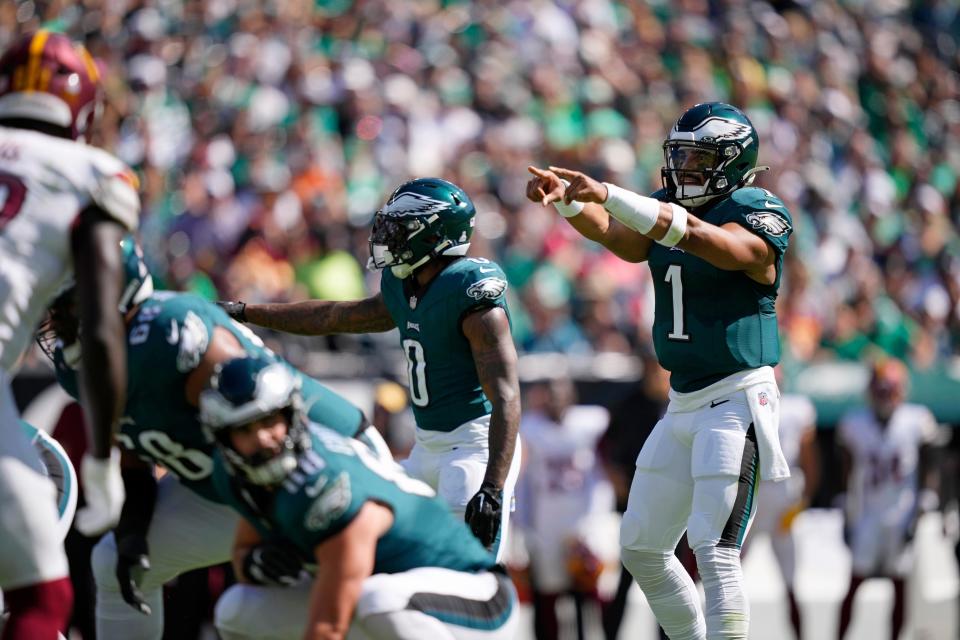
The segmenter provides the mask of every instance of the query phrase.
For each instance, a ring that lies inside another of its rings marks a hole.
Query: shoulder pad
[[[461,281],[465,300],[474,304],[488,301],[497,304],[503,300],[508,284],[506,277],[499,265],[491,261],[481,258],[467,258],[463,260],[464,265],[460,270],[462,277]]]
[[[132,348],[142,344],[153,354],[166,353],[175,357],[176,369],[181,373],[186,373],[195,369],[208,347],[212,328],[209,318],[193,309],[191,304],[177,304],[190,301],[181,300],[180,295],[167,298],[150,299],[141,309],[134,320],[134,326],[129,333],[129,343]]]
[[[140,201],[138,191],[139,183],[135,174],[117,158],[99,149],[93,149],[92,163],[93,182],[90,195],[93,202],[101,209],[120,223],[129,231],[133,231],[138,227],[140,208]]]

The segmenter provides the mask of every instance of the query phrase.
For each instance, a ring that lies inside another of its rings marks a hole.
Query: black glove
[[[502,514],[503,490],[485,482],[477,493],[467,504],[465,512],[465,520],[472,532],[485,547],[490,549],[495,542],[500,529]]]
[[[150,569],[147,543],[144,536],[137,534],[129,534],[117,541],[118,558],[116,568],[116,575],[124,601],[144,615],[151,615],[151,609],[144,601],[140,587],[145,572]]]
[[[303,562],[296,552],[285,546],[270,542],[264,542],[251,549],[243,561],[243,575],[249,582],[260,585],[285,587],[294,585],[299,582],[303,566]]]
[[[217,301],[216,304],[224,310],[229,317],[240,322],[247,322],[245,311],[246,304],[241,301]]]

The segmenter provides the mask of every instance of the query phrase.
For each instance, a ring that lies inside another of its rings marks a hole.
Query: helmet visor
[[[385,216],[378,212],[375,216],[369,239],[369,245],[371,257],[370,266],[376,269],[382,269],[386,267],[403,263],[409,258],[408,253],[407,240],[411,231],[411,226],[419,226],[420,222],[415,219],[403,221]]]
[[[717,151],[690,142],[670,141],[665,144],[664,152],[667,169],[672,173],[674,181],[678,186],[685,185],[705,185],[711,172],[715,169],[717,162]]]

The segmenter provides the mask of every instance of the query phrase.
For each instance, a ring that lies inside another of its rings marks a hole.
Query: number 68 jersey
[[[0,369],[10,371],[32,338],[35,328],[47,307],[61,288],[72,276],[71,234],[82,212],[93,204],[131,232],[136,228],[140,209],[135,177],[122,162],[105,151],[77,142],[29,130],[0,127]]]
[[[193,294],[158,291],[141,304],[136,314],[127,324],[128,381],[125,414],[121,421],[118,439],[124,448],[151,462],[161,465],[176,476],[182,484],[205,498],[216,501],[221,500],[212,483],[213,445],[206,438],[200,422],[198,409],[187,401],[185,388],[188,377],[198,365],[210,344],[216,328],[224,328],[236,338],[246,353],[279,360],[248,328],[233,321],[216,305]],[[302,375],[304,401],[309,417],[346,436],[354,436],[364,421],[359,409],[311,378]],[[57,349],[53,358],[60,385],[75,398],[78,394],[75,372],[65,364],[61,350]]]

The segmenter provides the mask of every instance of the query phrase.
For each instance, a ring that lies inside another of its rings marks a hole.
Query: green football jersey
[[[490,413],[493,407],[480,386],[470,345],[460,328],[464,317],[472,311],[497,306],[502,307],[509,314],[506,301],[507,279],[498,264],[481,258],[462,258],[451,263],[429,283],[426,289],[417,296],[410,291],[408,281],[395,277],[389,269],[382,272],[381,292],[388,310],[400,333],[402,349],[407,359],[410,395],[417,425],[421,429],[436,431],[451,431],[465,422]]]
[[[421,567],[438,567],[461,571],[479,571],[494,567],[495,559],[476,539],[462,520],[450,514],[449,507],[424,483],[407,476],[398,465],[378,460],[361,444],[315,424],[310,424],[311,448],[299,457],[297,467],[274,492],[239,484],[229,475],[219,452],[215,456],[214,484],[226,502],[244,516],[265,540],[292,544],[306,562],[313,562],[315,547],[346,528],[365,503],[371,501],[387,506],[394,514],[394,523],[377,542],[373,573],[395,573]]]
[[[792,232],[792,218],[781,200],[765,189],[749,187],[736,190],[706,211],[697,214],[701,219],[718,226],[733,221],[765,239],[775,251],[776,279],[772,285],[759,284],[742,272],[722,270],[678,248],[670,249],[654,242],[648,256],[655,292],[654,344],[660,364],[671,373],[671,387],[679,392],[697,391],[735,372],[778,363],[780,352],[775,304],[781,278],[783,258]],[[662,191],[652,194],[654,198],[665,199]]]
[[[159,291],[143,302],[134,318],[127,325],[127,399],[118,437],[120,445],[143,458],[161,465],[176,476],[185,485],[208,499],[219,499],[211,483],[213,445],[206,440],[199,419],[198,409],[187,402],[185,390],[186,380],[205,353],[215,327],[224,327],[239,341],[247,353],[279,360],[251,330],[231,319],[216,305],[192,294]],[[302,378],[305,404],[312,419],[348,436],[354,436],[364,420],[360,409],[311,378],[298,373]],[[58,379],[62,387],[75,398],[79,398],[76,372],[65,364],[62,353],[58,348],[54,361]]]

